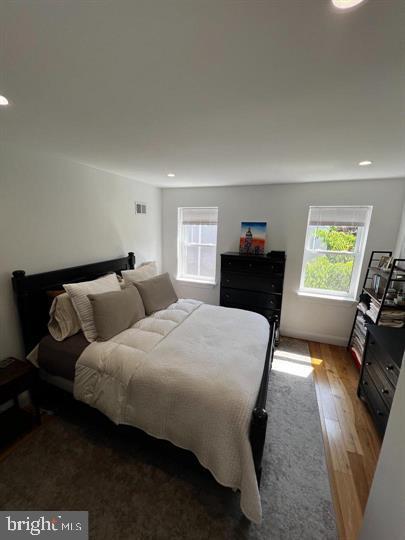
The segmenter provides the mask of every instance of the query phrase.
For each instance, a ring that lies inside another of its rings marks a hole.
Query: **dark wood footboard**
[[[266,404],[269,378],[269,374],[273,357],[274,347],[274,342],[276,326],[274,322],[271,322],[269,340],[266,353],[265,363],[260,386],[255,406],[253,410],[249,434],[257,479],[260,487],[262,467],[262,460],[266,434],[268,414],[266,410]]]

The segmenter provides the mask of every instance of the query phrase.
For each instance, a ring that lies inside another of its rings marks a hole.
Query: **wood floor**
[[[318,403],[330,482],[340,540],[357,540],[361,526],[363,515],[380,450],[381,442],[365,406],[357,397],[356,392],[359,373],[355,367],[349,353],[344,348],[331,345],[309,342]]]

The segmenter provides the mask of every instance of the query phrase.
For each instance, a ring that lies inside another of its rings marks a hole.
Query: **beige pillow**
[[[125,270],[121,272],[125,282],[128,284],[131,283],[135,283],[149,279],[156,276],[158,274],[156,262],[152,262],[146,263],[142,265],[136,269],[132,270]]]
[[[174,289],[168,273],[164,273],[150,279],[139,282],[135,284],[142,298],[146,313],[148,315],[160,310],[165,309],[171,304],[177,302],[178,298]]]
[[[55,296],[50,309],[50,319],[48,325],[48,329],[52,337],[57,341],[61,341],[79,332],[81,328],[79,320],[70,298],[66,292],[64,292]]]
[[[139,320],[145,318],[145,309],[140,294],[134,285],[130,285],[119,291],[108,292],[99,294],[93,294],[87,295],[90,301],[93,309],[93,314],[97,335],[97,341],[105,341],[130,327]]]
[[[63,285],[71,300],[80,322],[81,327],[87,340],[91,342],[95,340],[97,335],[93,317],[93,310],[88,295],[121,290],[116,274],[109,274],[98,279],[91,281]]]

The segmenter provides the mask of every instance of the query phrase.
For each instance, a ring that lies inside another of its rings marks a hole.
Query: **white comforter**
[[[168,440],[177,446],[191,450],[221,485],[241,490],[241,510],[251,521],[261,522],[261,505],[249,438],[249,424],[261,381],[270,329],[265,318],[252,312],[203,304],[194,300],[180,300],[168,308],[138,322],[132,327],[106,342],[92,342],[77,361],[74,388],[74,397],[104,412],[114,423],[133,425],[156,437]]]

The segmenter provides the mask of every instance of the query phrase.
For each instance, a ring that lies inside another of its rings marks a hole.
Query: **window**
[[[177,279],[206,283],[215,283],[216,267],[216,250],[217,234],[218,208],[178,208],[178,264]]]
[[[354,299],[356,295],[365,248],[372,209],[372,206],[329,206],[323,207],[311,206],[309,212],[300,285],[300,292],[311,294]]]

